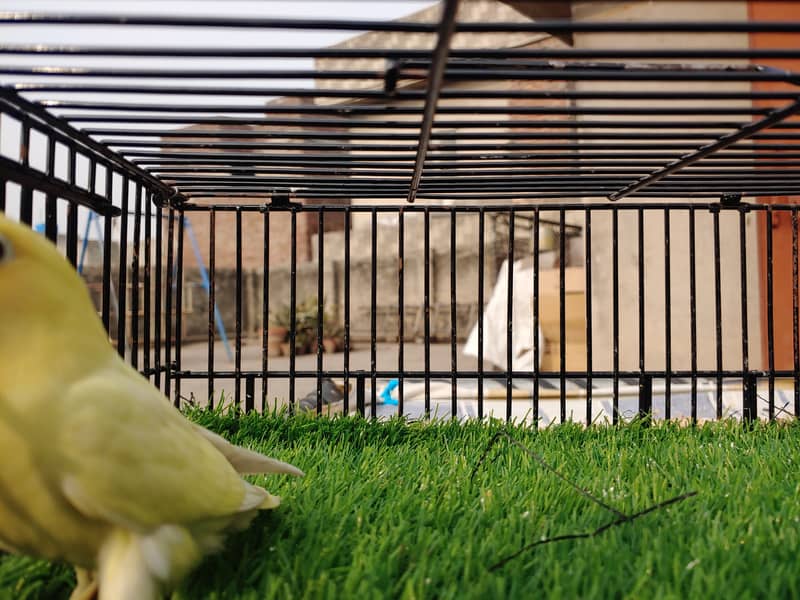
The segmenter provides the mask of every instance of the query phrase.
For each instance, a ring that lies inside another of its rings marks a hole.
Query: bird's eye
[[[0,234],[0,264],[7,262],[12,256],[12,249],[9,241],[4,237]]]

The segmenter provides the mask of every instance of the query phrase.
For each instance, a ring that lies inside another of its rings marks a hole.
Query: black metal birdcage
[[[714,13],[714,2],[699,3],[711,17],[655,20],[647,12],[660,2],[636,3],[641,16],[581,15],[568,3],[445,2],[409,19],[385,20],[0,13],[0,32],[30,32],[30,42],[0,41],[0,210],[33,227],[38,226],[86,276],[103,322],[120,352],[173,401],[218,402],[221,389],[246,411],[277,401],[297,410],[308,392],[312,410],[331,410],[327,389],[334,389],[345,413],[529,418],[533,422],[661,417],[771,419],[800,414],[800,334],[798,326],[798,204],[800,189],[800,98],[794,65],[800,65],[800,11],[787,2],[784,22]],[[272,32],[352,32],[351,40],[331,46],[269,45]],[[273,356],[268,324],[284,310],[286,356]],[[53,31],[105,32],[79,43],[47,43]],[[208,46],[184,45],[164,36],[179,30],[209,37]],[[261,32],[259,45],[236,44],[237,34]],[[335,328],[342,348],[327,353],[324,340]],[[301,358],[301,335],[313,354]],[[93,245],[97,256],[92,266],[85,260]]]

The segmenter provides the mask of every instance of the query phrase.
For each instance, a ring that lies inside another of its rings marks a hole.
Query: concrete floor
[[[207,346],[204,342],[183,345],[181,363],[182,370],[208,370]],[[398,343],[378,343],[376,349],[376,370],[393,370],[398,368]],[[406,343],[404,347],[404,369],[424,371],[425,354],[423,343]],[[430,344],[431,370],[438,371],[451,370],[451,348],[449,344]],[[270,378],[268,382],[268,402],[271,407],[275,403],[280,406],[288,401],[289,389],[289,378]],[[207,379],[183,379],[181,383],[181,396],[202,403],[207,395]],[[261,346],[257,342],[242,345],[241,362],[243,370],[262,370]],[[350,350],[350,371],[371,370],[371,355],[368,344],[359,344]],[[222,342],[215,344],[214,368],[218,371],[233,371],[234,363],[228,358]],[[299,401],[307,394],[316,391],[316,376],[303,378],[297,377],[295,385],[295,398]],[[323,354],[323,370],[342,370],[344,363],[344,352]],[[317,372],[317,354],[307,354],[296,356],[296,370]],[[218,399],[222,392],[227,397],[234,395],[235,379],[217,379],[214,388],[214,397]],[[477,361],[474,357],[463,355],[460,343],[458,347],[457,365],[459,370],[477,370]],[[268,370],[289,371],[289,356],[268,357]],[[256,379],[255,388],[256,405],[260,405],[261,395],[261,381]],[[366,380],[367,398],[371,398],[370,379]],[[383,388],[386,380],[378,379],[378,393]],[[487,362],[485,369],[493,369]],[[244,382],[242,382],[242,396],[244,396]]]
[[[558,390],[558,380],[541,380],[538,413],[543,423],[558,422],[564,409],[566,420],[585,420],[586,402],[585,390],[581,380],[568,381],[566,398],[562,399]],[[484,414],[506,419],[505,380],[488,379],[484,381]],[[309,377],[297,377],[295,384],[295,398],[297,402],[316,390],[317,354],[296,356],[296,370],[308,372]],[[592,421],[601,422],[612,417],[611,381],[594,379],[593,387]],[[432,379],[429,405],[433,415],[450,416],[451,404],[449,377]],[[475,379],[458,378],[458,417],[477,417]],[[672,389],[672,417],[680,419],[689,417],[691,405],[689,380],[675,378]],[[206,371],[207,367],[207,347],[205,343],[185,344],[182,349],[182,369]],[[698,417],[703,420],[714,418],[716,401],[715,384],[709,380],[700,380],[698,388]],[[740,380],[726,381],[722,399],[724,415],[740,418],[742,406],[742,389]],[[624,418],[634,417],[638,409],[638,389],[636,381],[620,381],[619,409]],[[529,381],[514,381],[520,395],[516,396],[509,416],[520,422],[529,420],[533,408],[531,398],[527,393]],[[793,416],[793,382],[778,382],[775,401],[778,419]],[[282,406],[288,402],[289,382],[287,376],[268,379],[267,406]],[[208,381],[204,378],[181,380],[181,396],[202,405],[207,397]],[[397,368],[398,348],[397,343],[383,343],[376,346],[376,370],[393,370]],[[431,344],[430,349],[431,371],[449,371],[451,366],[451,347],[447,344]],[[424,371],[424,344],[407,342],[404,346],[404,366],[406,370]],[[257,342],[242,345],[242,370],[260,371],[262,367],[261,347]],[[371,371],[371,356],[368,344],[361,344],[350,351],[350,371]],[[424,394],[418,388],[412,401],[408,394],[412,387],[421,387],[412,379],[406,379],[406,414],[414,418],[422,415]],[[655,379],[653,393],[653,410],[655,418],[663,418],[665,409],[664,381]],[[231,402],[234,396],[235,379],[215,379],[214,396],[218,401],[221,393]],[[222,343],[215,345],[215,370],[233,371],[233,361],[229,360]],[[344,353],[323,354],[323,370],[343,370]],[[767,380],[759,380],[758,415],[764,419],[768,413]],[[457,365],[459,370],[477,370],[477,360],[462,353],[458,344]],[[270,357],[268,370],[288,371],[289,357]],[[388,416],[397,413],[397,406],[378,404],[376,416]],[[255,409],[261,406],[261,380],[255,379]],[[365,394],[368,414],[371,398],[370,381],[367,377]],[[378,378],[376,388],[379,394],[388,380]],[[355,409],[355,394],[351,392],[350,401],[351,410]],[[241,397],[244,402],[245,385],[242,379]],[[495,369],[487,362],[485,369],[490,371]],[[354,376],[350,385],[355,386]]]

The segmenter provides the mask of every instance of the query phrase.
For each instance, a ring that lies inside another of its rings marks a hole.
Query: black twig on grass
[[[489,567],[490,571],[497,570],[515,558],[529,550],[537,546],[549,543],[568,540],[590,538],[598,535],[613,527],[630,522],[649,513],[654,511],[684,500],[690,497],[697,495],[697,491],[691,491],[679,495],[649,507],[631,515],[627,515],[613,520],[593,531],[581,533],[561,535],[542,539],[521,548],[521,549]]]
[[[501,437],[505,437],[510,443],[525,452],[544,468],[552,473],[562,481],[574,489],[583,496],[620,518],[625,518],[626,514],[607,504],[592,494],[587,490],[579,486],[565,477],[553,467],[540,455],[515,440],[506,431],[499,431],[493,436],[471,475],[470,480],[471,481],[490,450]]]
[[[790,406],[790,402],[784,402],[783,406],[778,406],[775,403],[773,406],[777,413],[775,416],[779,416],[780,413],[782,413],[789,417],[794,417],[794,415],[786,409]],[[769,402],[768,398],[760,394],[756,394],[758,399],[763,402]],[[762,413],[768,413],[768,408],[762,409]]]
[[[631,522],[642,516],[697,495],[697,491],[689,491],[653,505],[629,515],[607,504],[588,491],[565,477],[552,466],[540,455],[514,439],[506,431],[499,431],[492,437],[471,474],[470,479],[471,484],[475,475],[496,443],[501,437],[530,456],[540,465],[588,499],[615,515],[614,519],[592,531],[572,534],[566,534],[538,540],[521,548],[517,551],[489,567],[489,571],[495,571],[522,554],[538,546],[555,542],[595,537],[616,526]]]

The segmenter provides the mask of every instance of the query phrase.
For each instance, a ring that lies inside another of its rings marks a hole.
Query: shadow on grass
[[[286,525],[287,519],[291,519],[290,511],[282,507],[276,510],[260,512],[246,530],[229,535],[220,551],[207,556],[176,591],[176,597],[188,599],[216,597],[228,598],[241,596],[256,589],[262,588],[261,581],[272,571],[277,570],[276,565],[290,560],[283,541],[290,536]]]

